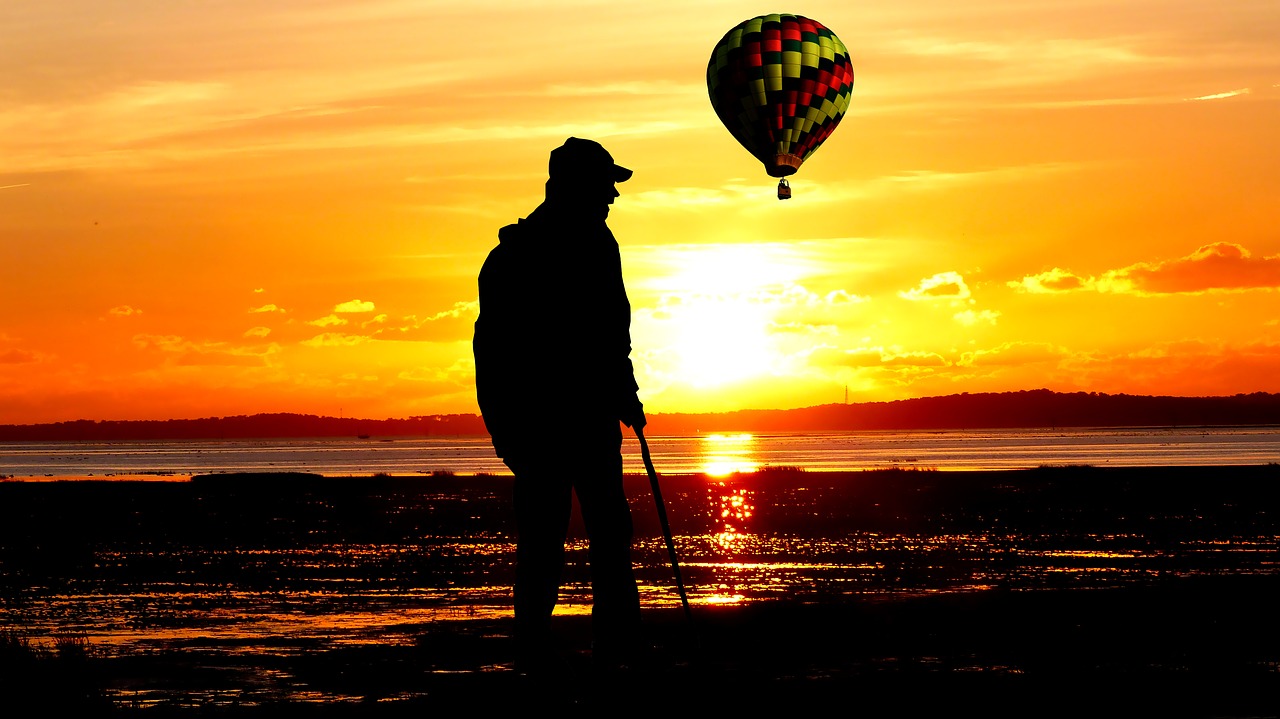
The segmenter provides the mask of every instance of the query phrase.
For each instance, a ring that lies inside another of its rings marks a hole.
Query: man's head
[[[633,175],[631,170],[615,164],[612,157],[598,142],[574,137],[570,137],[559,147],[551,151],[549,162],[548,199],[588,216],[599,213],[602,220],[608,215],[609,206],[619,194],[614,183],[626,181]]]

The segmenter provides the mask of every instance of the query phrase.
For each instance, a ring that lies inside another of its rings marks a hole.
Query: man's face
[[[566,199],[574,205],[585,217],[597,217],[602,220],[606,219],[609,213],[609,209],[615,199],[620,196],[615,183],[607,179],[602,179],[594,181],[579,183],[571,187]]]

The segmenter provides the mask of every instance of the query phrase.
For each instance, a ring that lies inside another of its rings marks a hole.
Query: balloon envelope
[[[826,140],[848,109],[854,78],[848,50],[841,40],[821,23],[798,15],[772,14],[746,20],[729,31],[714,48],[707,69],[708,93],[718,117],[739,143],[763,163],[769,175],[780,178],[792,174]]]

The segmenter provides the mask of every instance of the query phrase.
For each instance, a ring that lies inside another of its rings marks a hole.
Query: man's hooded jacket
[[[624,288],[618,244],[603,219],[585,221],[546,202],[526,218],[499,230],[499,244],[489,254],[478,277],[480,310],[473,341],[478,402],[497,454],[504,458],[526,451],[552,451],[559,440],[572,442],[597,440],[621,443],[618,421],[640,411],[630,352],[630,305]]]

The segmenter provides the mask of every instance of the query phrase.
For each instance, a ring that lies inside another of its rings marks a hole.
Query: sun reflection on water
[[[715,605],[739,604],[745,602],[745,596],[739,593],[733,594],[714,594],[707,596],[704,600],[705,603]]]
[[[746,473],[755,471],[760,467],[754,459],[754,436],[748,433],[737,434],[710,434],[703,438],[702,472],[710,476],[721,477],[738,472]]]
[[[747,536],[746,525],[753,514],[755,507],[751,500],[752,492],[746,489],[726,487],[725,483],[721,482],[716,487],[707,489],[712,498],[712,515],[720,519],[720,531],[713,533],[712,538],[721,548],[730,552],[740,549],[743,539]]]
[[[725,568],[733,566],[741,561],[741,554],[752,552],[757,539],[747,528],[755,512],[754,491],[743,488],[731,486],[730,482],[720,481],[707,489],[708,494],[709,512],[713,521],[708,535],[716,554],[722,555],[715,564],[722,579],[734,579],[732,583],[722,582],[713,590],[702,597],[701,601],[708,604],[738,604],[746,601],[747,593],[753,588],[751,579],[742,577],[736,572],[722,572]]]

